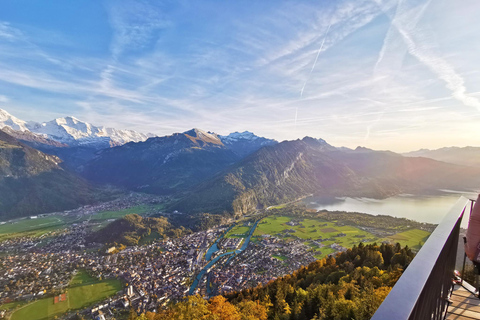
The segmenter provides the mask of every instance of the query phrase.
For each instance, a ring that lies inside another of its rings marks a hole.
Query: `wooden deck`
[[[466,283],[464,284],[470,291],[466,290],[463,286],[455,285],[454,290],[451,297],[452,302],[448,308],[447,320],[465,320],[480,319],[480,299],[474,296],[471,291],[474,291],[474,288]]]

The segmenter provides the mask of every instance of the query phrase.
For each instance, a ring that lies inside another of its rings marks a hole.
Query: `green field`
[[[109,223],[108,219],[118,219],[128,214],[135,213],[142,215],[153,209],[159,209],[163,208],[163,205],[142,205],[122,210],[114,211],[106,211],[88,216],[59,215],[55,215],[36,219],[24,219],[11,223],[0,225],[0,241],[15,237],[24,236],[30,236],[35,237],[53,231],[59,230],[71,225],[73,223],[79,223],[90,218],[92,222],[100,223],[94,227],[94,231],[99,229],[105,226]]]
[[[259,241],[261,235],[267,234],[282,238],[286,241],[291,241],[298,238],[305,240],[304,244],[308,245],[315,250],[314,255],[318,259],[334,252],[334,250],[326,246],[336,243],[344,247],[349,248],[359,244],[363,238],[372,239],[368,243],[378,240],[374,235],[355,227],[349,226],[336,226],[334,222],[328,222],[318,219],[304,219],[299,225],[293,226],[285,224],[296,218],[285,216],[270,216],[262,220],[258,225],[254,233],[255,241]],[[321,239],[325,239],[330,238],[334,240],[323,241],[322,244],[325,247],[320,248],[311,241]],[[285,230],[294,230],[295,232],[285,233]],[[339,232],[347,235],[338,237]]]
[[[374,235],[359,228],[351,226],[337,226],[335,221],[330,223],[320,219],[305,219],[298,225],[292,226],[285,224],[297,218],[286,216],[269,216],[261,220],[254,233],[252,240],[256,242],[261,241],[261,236],[267,234],[281,238],[288,242],[298,238],[305,240],[304,244],[309,246],[316,252],[312,252],[316,258],[322,258],[334,252],[335,250],[327,246],[336,243],[344,247],[349,248],[359,244],[364,239],[368,239],[367,244],[376,242],[379,244],[385,240],[400,244],[403,246],[407,245],[411,248],[418,249],[422,246],[430,234],[429,232],[417,229],[413,229],[384,238],[379,238]],[[322,248],[312,242],[319,238],[331,240],[321,242]],[[345,236],[338,236],[339,232],[345,234]],[[295,230],[287,233],[286,230]]]
[[[277,235],[284,234],[284,230],[295,230],[289,237],[293,238],[296,237],[306,240],[315,240],[319,238],[331,238],[337,236],[340,232],[345,234],[348,236],[341,237],[337,237],[335,242],[340,243],[349,243],[349,239],[353,238],[357,240],[353,242],[359,242],[358,238],[354,238],[354,236],[363,236],[367,238],[373,238],[373,235],[360,229],[350,226],[336,226],[335,223],[314,219],[304,219],[299,225],[291,226],[285,224],[295,218],[284,216],[274,216],[263,219],[258,225],[253,236],[259,236],[264,234]]]
[[[126,209],[115,211],[108,211],[100,212],[91,216],[91,221],[101,221],[111,219],[117,219],[122,217],[128,214],[132,214],[135,213],[140,215],[144,214],[149,211],[153,208],[163,208],[163,206],[161,205],[155,206],[143,205],[139,205],[141,206],[137,206]]]
[[[253,225],[251,226],[243,226],[243,224],[239,224],[230,230],[225,236],[225,238],[246,238],[248,235]]]
[[[11,320],[22,320],[26,319],[33,320],[45,320],[52,319],[57,315],[63,314],[69,310],[74,310],[86,307],[104,299],[116,293],[122,289],[122,283],[118,280],[112,279],[100,281],[91,277],[81,270],[72,280],[67,291],[67,300],[54,305],[54,298],[52,297],[41,299],[34,302],[19,309],[13,313]]]
[[[16,302],[5,303],[7,304],[0,305],[0,310],[8,310],[16,308],[16,307],[21,305],[25,303],[26,302],[20,301],[14,301]]]
[[[430,233],[426,231],[418,229],[413,229],[404,232],[398,233],[392,236],[387,237],[384,239],[399,243],[403,246],[407,245],[411,248],[420,249],[427,239],[429,237]]]
[[[79,221],[78,218],[71,216],[66,216],[56,215],[47,217],[34,219],[24,219],[17,221],[13,223],[7,223],[0,226],[0,241],[10,238],[18,236],[39,236],[48,232],[58,230],[64,228],[72,223]]]

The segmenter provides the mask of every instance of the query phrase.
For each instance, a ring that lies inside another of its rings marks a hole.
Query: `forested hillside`
[[[90,235],[88,240],[91,242],[97,242],[107,244],[111,244],[116,243],[126,245],[138,245],[140,240],[153,234],[156,238],[171,237],[169,236],[180,237],[186,230],[182,227],[176,229],[169,223],[167,218],[163,217],[156,218],[152,217],[143,217],[137,214],[129,214],[120,219],[113,221],[105,227]]]

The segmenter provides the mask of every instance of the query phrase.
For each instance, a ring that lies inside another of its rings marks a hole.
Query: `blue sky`
[[[476,0],[453,0],[417,1],[408,0],[294,1],[196,1],[112,1],[16,0],[0,2],[0,107],[23,120],[47,121],[57,117],[71,115],[94,124],[166,135],[196,127],[221,134],[247,130],[278,140],[294,139],[308,135],[324,139],[333,145],[353,147],[360,145],[372,148],[401,151],[448,146],[480,145],[480,18],[480,2]]]

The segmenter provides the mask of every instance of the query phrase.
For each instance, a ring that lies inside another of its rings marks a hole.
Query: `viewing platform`
[[[448,307],[447,315],[446,320],[465,320],[480,319],[480,299],[476,297],[468,290],[463,287],[464,286],[471,290],[474,290],[474,288],[470,286],[472,288],[468,288],[469,284],[464,282],[463,286],[455,285],[452,294],[450,298],[451,302]]]
[[[371,320],[421,320],[432,319],[436,320],[453,319],[465,320],[480,319],[480,299],[473,294],[475,288],[464,281],[460,284],[454,284],[455,277],[454,273],[457,263],[457,253],[463,258],[464,252],[463,243],[460,239],[460,226],[465,213],[470,213],[475,202],[462,196],[447,214],[431,235],[399,279],[389,294],[380,306]]]

